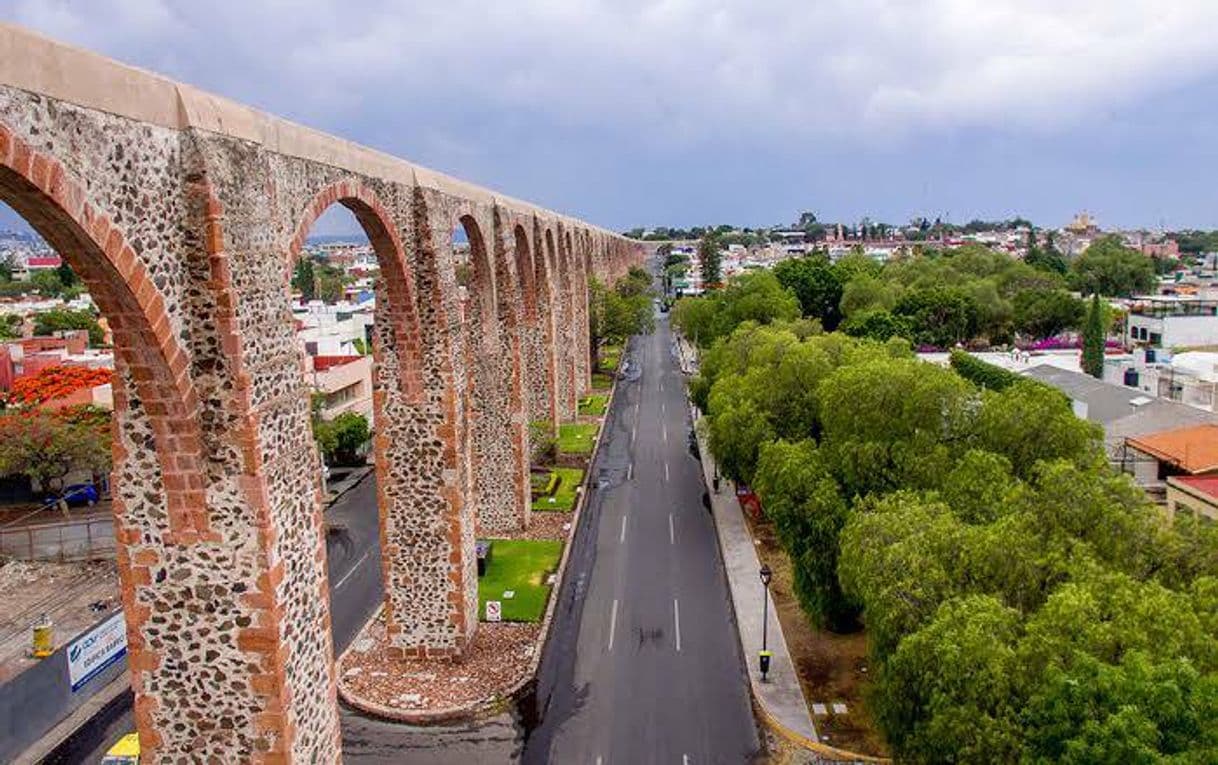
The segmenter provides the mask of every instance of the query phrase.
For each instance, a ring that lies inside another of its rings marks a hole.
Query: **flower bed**
[[[109,369],[67,365],[57,365],[42,369],[36,374],[19,378],[14,381],[7,399],[9,405],[40,405],[51,400],[68,396],[81,390],[112,383],[113,371]]]

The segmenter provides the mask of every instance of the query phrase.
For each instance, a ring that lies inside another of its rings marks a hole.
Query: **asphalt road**
[[[711,518],[702,501],[704,487],[689,446],[690,421],[666,315],[660,315],[654,334],[634,339],[630,351],[631,371],[621,380],[597,466],[599,484],[591,496],[556,613],[555,633],[543,659],[538,702],[539,722],[525,739],[524,763],[739,763],[751,760],[759,747],[729,595]]]
[[[336,655],[344,650],[380,602],[382,592],[375,478],[371,474],[342,496],[326,513],[326,520],[335,528],[327,537],[333,640]],[[130,692],[122,695],[51,754],[44,763],[96,763],[117,740],[135,729],[131,712],[132,696]]]

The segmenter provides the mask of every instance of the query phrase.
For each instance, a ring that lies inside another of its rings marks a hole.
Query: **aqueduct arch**
[[[116,385],[115,469],[116,529],[138,727],[148,759],[285,762],[337,761],[340,743],[316,455],[288,295],[289,266],[314,218],[335,202],[351,208],[371,239],[383,267],[374,328],[376,455],[386,609],[392,645],[404,655],[459,657],[478,627],[473,541],[478,510],[494,502],[511,509],[510,523],[526,522],[525,424],[534,404],[525,402],[522,343],[539,344],[556,416],[573,416],[577,397],[588,387],[586,277],[607,254],[588,249],[584,224],[80,50],[0,24],[0,192],[79,272],[114,328],[120,384]],[[484,256],[475,295],[479,333],[464,324],[449,234],[461,215],[477,223]],[[470,353],[472,340],[492,343],[496,354]]]

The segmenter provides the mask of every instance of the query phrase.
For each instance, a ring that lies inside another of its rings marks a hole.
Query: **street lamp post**
[[[768,634],[768,589],[772,576],[772,572],[767,563],[763,564],[759,572],[760,579],[763,584],[763,621],[762,646],[759,655],[759,664],[762,682],[766,680],[770,664],[771,654],[768,650],[767,642]]]

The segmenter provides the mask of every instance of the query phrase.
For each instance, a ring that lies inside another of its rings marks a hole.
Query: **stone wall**
[[[333,203],[351,208],[372,242],[381,266],[374,331],[374,429],[386,612],[392,645],[404,655],[458,658],[477,630],[474,527],[493,534],[528,524],[527,418],[573,417],[575,398],[587,386],[587,271],[598,266],[572,243],[612,237],[551,213],[274,118],[175,83],[0,24],[0,197],[28,219],[81,276],[115,333],[116,365],[113,485],[118,563],[127,625],[137,727],[148,759],[332,762],[340,757],[318,455],[310,430],[309,393],[290,311],[289,276],[313,221]],[[480,247],[469,301],[461,303],[450,237],[459,220],[475,227]]]

